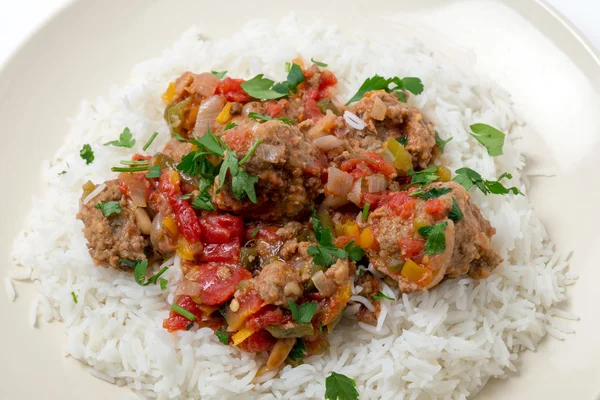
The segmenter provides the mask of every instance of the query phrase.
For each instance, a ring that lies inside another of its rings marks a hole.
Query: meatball
[[[298,272],[292,266],[280,261],[276,261],[266,265],[261,271],[259,275],[254,279],[253,284],[262,299],[268,304],[283,305],[287,305],[289,300],[296,301],[302,294],[301,280]]]
[[[263,123],[247,120],[234,128],[224,132],[222,138],[231,149],[235,150],[239,159],[243,158],[257,140],[261,140],[260,144],[248,160],[243,166],[248,174],[258,178],[255,188],[257,205],[246,199],[236,198],[229,184],[225,184],[218,193],[213,189],[212,202],[218,209],[232,212],[245,217],[266,220],[275,220],[298,217],[314,207],[316,197],[323,191],[322,178],[326,162],[325,158],[312,143],[306,139],[303,133],[295,127],[276,120]]]
[[[350,144],[356,152],[377,151],[381,149],[382,143],[389,138],[398,139],[404,136],[407,140],[406,150],[411,154],[413,166],[417,169],[425,169],[431,164],[434,156],[433,152],[436,145],[435,138],[435,130],[433,124],[425,120],[419,109],[406,103],[400,102],[395,95],[380,91],[373,91],[367,93],[359,102],[352,106],[350,110],[366,122],[366,127],[360,131],[351,129],[347,137]]]
[[[120,259],[139,260],[146,260],[144,250],[148,243],[148,238],[143,235],[140,226],[149,233],[148,229],[149,220],[143,209],[137,209],[120,193],[118,180],[106,181],[106,188],[87,203],[81,205],[77,218],[84,223],[83,233],[87,241],[87,246],[95,264],[116,267]],[[121,209],[120,213],[104,217],[100,209],[94,207],[104,201],[116,201],[120,203]]]
[[[488,221],[482,216],[477,206],[471,202],[469,193],[459,184],[453,182],[432,184],[422,190],[427,191],[433,188],[451,190],[438,198],[424,200],[415,196],[408,196],[415,191],[407,192],[386,193],[380,200],[379,205],[370,215],[365,225],[371,227],[378,246],[367,251],[369,258],[376,269],[398,281],[400,290],[405,293],[420,292],[436,285],[445,277],[455,277],[468,273],[472,278],[486,278],[503,259],[490,247],[490,239],[496,233]],[[429,255],[423,250],[427,240],[419,232],[419,227],[432,226],[446,223],[444,231],[445,250],[438,254]],[[455,203],[462,212],[462,220],[454,217],[455,221],[448,217]]]
[[[188,142],[183,142],[176,139],[172,137],[165,145],[162,151],[163,154],[178,162],[181,162],[182,158],[193,150],[193,145]]]

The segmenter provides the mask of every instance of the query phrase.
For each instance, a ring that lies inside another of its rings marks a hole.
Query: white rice
[[[109,96],[83,102],[65,142],[53,159],[43,164],[42,173],[49,190],[42,199],[34,197],[32,213],[14,245],[12,278],[34,280],[38,293],[31,308],[30,325],[35,326],[38,317],[64,321],[68,338],[65,353],[91,366],[93,376],[131,388],[142,398],[174,399],[323,398],[325,378],[334,370],[355,379],[362,399],[385,399],[466,398],[479,391],[491,377],[506,377],[523,349],[533,350],[546,333],[560,339],[573,331],[566,321],[577,317],[556,307],[566,299],[566,287],[577,277],[566,272],[568,259],[555,251],[527,196],[486,196],[473,191],[473,199],[498,231],[492,243],[506,261],[488,280],[477,281],[466,278],[447,281],[425,294],[408,296],[386,287],[383,292],[399,301],[382,301],[382,313],[376,327],[355,323],[350,311],[330,337],[331,347],[327,353],[310,357],[299,367],[286,366],[276,378],[257,385],[252,381],[265,356],[238,352],[237,348],[220,344],[210,328],[170,334],[161,327],[181,274],[178,258],[167,262],[174,264],[163,276],[169,280],[168,290],[162,292],[158,286],[139,287],[128,273],[93,266],[81,232],[82,224],[76,220],[82,184],[89,180],[98,183],[112,177],[110,168],[142,147],[155,130],[160,133],[148,151],[155,152],[168,140],[168,131],[162,118],[164,106],[160,98],[168,83],[184,71],[229,70],[229,75],[249,78],[260,72],[279,81],[285,77],[284,63],[298,56],[326,61],[339,78],[340,100],[347,100],[366,78],[375,74],[386,76],[418,76],[425,82],[425,92],[408,100],[421,108],[444,138],[452,136],[441,161],[453,170],[466,165],[491,179],[506,171],[514,175],[509,183],[526,192],[523,157],[509,132],[503,155],[492,159],[469,134],[468,125],[477,122],[488,123],[508,133],[519,120],[511,106],[510,95],[496,85],[465,74],[450,64],[443,64],[418,44],[380,36],[375,43],[356,37],[349,41],[332,27],[318,23],[301,29],[291,16],[276,26],[264,21],[251,22],[230,39],[213,41],[199,40],[199,30],[191,30],[160,57],[137,65],[127,86],[111,88]],[[100,145],[115,138],[128,126],[138,142],[132,150]],[[78,155],[84,143],[92,144],[96,160],[89,166]],[[9,280],[5,286],[10,299],[16,295]],[[71,291],[77,292],[78,304],[72,301]]]

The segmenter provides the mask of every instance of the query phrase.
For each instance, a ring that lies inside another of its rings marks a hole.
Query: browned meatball
[[[276,261],[266,265],[261,271],[259,275],[253,280],[253,284],[262,299],[268,304],[283,305],[287,305],[289,300],[296,301],[302,294],[301,280],[298,271],[286,263],[280,261]]]
[[[414,168],[421,169],[427,168],[433,160],[433,152],[436,144],[434,126],[423,118],[421,111],[417,108],[406,103],[400,102],[395,95],[380,91],[368,92],[359,102],[349,108],[367,124],[366,128],[360,131],[351,129],[348,135],[348,139],[351,145],[357,152],[372,151],[380,151],[383,142],[389,138],[398,139],[404,135],[407,139],[406,148],[411,155]]]
[[[125,198],[120,191],[118,179],[105,182],[106,188],[87,203],[81,205],[77,218],[84,223],[83,233],[86,239],[90,254],[95,264],[115,267],[120,259],[139,260],[147,259],[143,249],[148,245],[148,239],[142,233],[140,226],[149,233],[149,220],[143,209],[136,210]],[[94,207],[103,201],[116,201],[120,203],[121,213],[104,217],[100,209]]]
[[[243,167],[249,175],[258,177],[258,181],[255,186],[257,204],[253,204],[249,199],[236,199],[229,184],[225,184],[219,193],[213,190],[212,202],[218,209],[232,212],[245,217],[266,220],[279,220],[283,218],[294,218],[304,214],[314,206],[315,199],[323,190],[322,178],[326,162],[322,153],[295,127],[276,120],[263,123],[247,120],[238,126],[223,133],[222,139],[237,153],[238,159],[243,159],[258,138],[262,141]]]
[[[435,199],[426,200],[408,195],[408,192],[388,193],[381,202],[381,206],[372,211],[365,225],[371,228],[378,246],[367,251],[370,260],[376,269],[398,281],[400,290],[406,293],[419,292],[437,285],[444,277],[455,277],[466,273],[475,278],[486,278],[502,260],[490,246],[490,240],[495,231],[472,202],[469,193],[460,185],[453,182],[430,184],[424,191],[434,188],[448,188],[450,192]],[[426,239],[418,233],[419,227],[436,225],[447,223],[444,231],[445,241],[445,250],[438,254],[427,255],[424,249]],[[453,206],[453,198],[463,214],[463,219],[453,221],[448,217]],[[411,274],[410,269],[415,273]]]

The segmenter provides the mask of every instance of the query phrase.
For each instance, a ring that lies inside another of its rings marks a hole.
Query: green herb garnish
[[[134,167],[125,168],[123,167],[113,167],[112,166],[111,171],[116,172],[125,172],[129,173],[140,172],[145,171],[149,169],[149,165],[142,165],[144,166]]]
[[[436,130],[435,133],[435,139],[437,147],[440,149],[441,153],[444,153],[445,146],[454,138],[452,137],[451,137],[445,140],[441,139],[441,138]]]
[[[153,165],[150,169],[148,173],[146,175],[147,178],[159,178],[161,175],[161,167],[158,165]]]
[[[102,213],[105,218],[107,218],[112,215],[117,215],[121,213],[121,207],[120,202],[116,201],[102,201],[94,206],[94,208],[99,209]]]
[[[408,137],[406,136],[402,136],[396,140],[404,147],[406,147],[408,144]]]
[[[152,143],[159,133],[158,132],[154,132],[152,135],[143,147],[143,150],[146,151]]]
[[[78,299],[77,296],[73,290],[71,293],[72,298],[74,303],[76,304],[78,303]]]
[[[389,93],[395,91],[396,96],[398,97],[398,91],[407,90],[416,95],[422,93],[423,89],[423,84],[419,78],[411,77],[406,77],[402,79],[396,77],[390,78],[386,78],[377,75],[366,79],[360,87],[357,92],[345,105],[348,105],[361,99],[367,92],[375,90],[384,90]],[[403,100],[399,98],[402,101],[406,102],[406,99]],[[401,97],[404,97],[403,92]]]
[[[318,244],[308,247],[307,252],[313,256],[313,263],[324,266],[329,266],[334,264],[336,258],[345,258],[349,256],[349,251],[352,251],[352,255],[356,261],[360,260],[363,256],[359,253],[363,251],[358,247],[360,251],[356,250],[353,241],[349,243],[344,249],[337,248],[333,243],[333,237],[329,228],[324,228],[321,223],[314,210],[313,211],[311,222]],[[356,259],[360,254],[360,258]]]
[[[178,197],[181,200],[187,200],[191,198],[192,194],[193,193],[187,193],[189,194],[185,194]]]
[[[226,131],[234,128],[238,126],[237,124],[230,121],[230,122],[227,123],[224,128],[223,131]]]
[[[215,334],[220,342],[226,345],[230,344],[229,343],[229,334],[222,326],[215,331]]]
[[[470,126],[472,131],[471,135],[480,143],[486,148],[489,155],[492,156],[498,156],[503,154],[503,147],[505,138],[505,134],[489,125],[481,123],[477,123]]]
[[[84,160],[86,161],[86,165],[87,165],[91,164],[94,160],[95,158],[94,153],[90,145],[85,143],[80,151],[80,157]]]
[[[448,216],[451,220],[455,221],[459,221],[463,219],[464,217],[463,213],[460,208],[455,197],[453,197],[453,204]]]
[[[292,361],[296,361],[297,362],[302,360],[305,356],[306,346],[302,340],[298,338],[295,343],[290,352],[288,356]]]
[[[176,304],[171,305],[171,310],[172,310],[178,314],[179,314],[191,321],[195,321],[196,317],[194,314],[187,310]],[[189,327],[188,329],[186,326],[186,330],[188,330],[192,327],[188,325]]]
[[[442,253],[446,250],[446,246],[445,229],[449,223],[444,222],[433,226],[424,226],[418,229],[418,233],[422,236],[427,238],[424,249],[429,256]]]
[[[227,73],[227,71],[220,71],[222,72],[215,71],[211,71],[211,75],[212,74],[220,79],[223,79]]]
[[[438,166],[433,166],[421,171],[416,171],[412,170],[408,171],[408,174],[411,178],[411,183],[415,184],[426,185],[431,183],[438,179],[439,179],[438,170]]]
[[[288,304],[294,321],[302,323],[310,323],[317,309],[317,302],[308,302],[301,305],[297,305],[294,301],[290,300],[289,299]]]
[[[311,57],[311,62],[312,62],[318,66],[321,67],[327,67],[328,65],[328,64],[315,60]]]
[[[158,272],[146,281],[145,276],[148,266],[148,260],[141,260],[136,263],[134,271],[134,278],[137,283],[142,286],[147,286],[151,284],[156,284],[161,275],[165,273],[168,269],[168,267],[164,267]]]
[[[168,282],[168,280],[164,278],[160,278],[159,281],[159,283],[161,290],[166,290]]]
[[[250,96],[258,99],[265,100],[275,99],[287,96],[289,92],[293,93],[297,93],[297,86],[304,81],[304,76],[301,68],[296,64],[292,64],[288,73],[287,80],[276,84],[272,80],[265,78],[263,74],[260,74],[253,78],[241,84],[242,89]]]
[[[260,228],[258,227],[252,232],[251,236],[252,238],[256,238],[256,237],[260,231]]]
[[[372,299],[377,300],[387,299],[388,300],[395,300],[395,299],[384,294],[380,291],[377,294],[372,296]]]
[[[248,117],[252,119],[264,121],[277,120],[281,121],[286,124],[292,124],[297,122],[298,121],[290,119],[284,118],[273,118],[267,115],[263,115],[258,113],[252,112],[248,113]]]
[[[452,189],[443,187],[441,188],[435,188],[435,187],[428,190],[418,190],[408,195],[411,197],[418,197],[425,200],[434,199],[442,196],[452,191],[450,190]]]
[[[499,182],[504,178],[512,179],[512,175],[508,173],[501,174],[497,181],[484,180],[479,173],[469,168],[461,168],[456,171],[457,176],[452,180],[462,185],[467,190],[474,186],[478,188],[486,195],[490,193],[494,194],[505,195],[509,193],[518,194],[523,194],[520,190],[515,187],[506,188]]]
[[[198,196],[196,196],[192,202],[192,207],[197,209],[209,211],[215,211],[213,204],[212,206],[211,197],[209,191],[208,191],[212,185],[210,181],[202,177],[199,182],[199,188],[200,192]]]
[[[363,221],[367,221],[368,219],[369,211],[370,207],[370,203],[366,203],[363,207],[362,214],[362,219]]]
[[[137,140],[133,139],[132,135],[128,127],[126,127],[120,135],[118,140],[110,141],[104,144],[104,146],[111,146],[120,147],[131,148],[135,145],[136,141]]]
[[[358,400],[359,396],[358,392],[356,389],[356,385],[355,381],[342,374],[332,372],[330,376],[326,378],[326,386],[325,399],[330,400]]]

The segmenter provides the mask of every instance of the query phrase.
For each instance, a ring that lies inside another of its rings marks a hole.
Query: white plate
[[[548,400],[561,399],[591,399],[600,387],[600,323],[597,311],[600,300],[600,268],[596,265],[600,256],[600,196],[598,155],[600,151],[600,68],[597,55],[569,24],[542,2],[512,0],[507,2],[408,0],[382,0],[340,1],[304,0],[300,2],[231,0],[223,3],[201,0],[103,0],[75,1],[43,26],[0,70],[0,169],[2,188],[0,199],[0,275],[4,275],[12,242],[30,207],[30,197],[39,192],[39,163],[56,151],[67,130],[67,118],[73,115],[80,99],[106,94],[111,84],[125,82],[132,65],[158,54],[192,24],[200,25],[208,37],[218,37],[238,28],[240,21],[258,17],[280,18],[293,8],[302,22],[309,22],[319,15],[346,30],[365,29],[372,35],[413,35],[440,54],[450,58],[464,68],[496,80],[513,94],[517,111],[539,134],[524,138],[531,169],[551,167],[556,173],[555,177],[534,179],[530,196],[560,250],[573,250],[572,270],[580,275],[580,280],[571,290],[570,309],[582,318],[574,326],[578,332],[563,342],[546,338],[536,353],[526,352],[517,363],[520,372],[508,380],[491,382],[477,399]],[[15,304],[8,303],[4,295],[0,296],[0,310],[4,319],[0,333],[0,397],[7,399],[122,399],[134,397],[126,391],[89,376],[78,362],[60,355],[64,340],[61,324],[42,324],[34,331],[27,325],[33,285],[17,284],[19,296]]]

